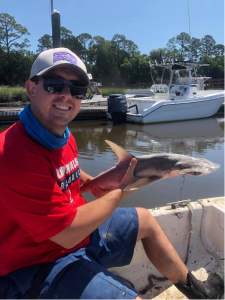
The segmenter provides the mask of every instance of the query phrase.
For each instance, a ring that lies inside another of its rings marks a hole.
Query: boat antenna
[[[192,45],[191,38],[192,40],[191,36],[191,32],[190,17],[190,13],[189,4],[189,0],[187,0],[188,2],[188,12],[189,26],[189,33],[191,46],[190,53],[190,60],[192,63]]]
[[[190,13],[189,4],[189,0],[187,0],[188,2],[188,10],[189,24],[189,35],[191,39],[191,32],[190,19]]]

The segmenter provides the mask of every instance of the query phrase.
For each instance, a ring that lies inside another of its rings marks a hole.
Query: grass
[[[29,100],[26,93],[26,89],[22,87],[16,87],[0,86],[0,104],[6,106],[22,106],[26,104]]]
[[[125,94],[125,90],[127,89],[119,88],[99,88],[99,89],[101,92],[103,96],[104,97],[109,96],[111,94]]]
[[[3,106],[22,106],[26,105],[29,101],[29,100],[26,93],[26,89],[22,87],[16,87],[0,86],[0,107]],[[100,88],[101,94],[105,97],[109,96],[111,94],[123,94],[125,93],[125,89],[121,88]]]

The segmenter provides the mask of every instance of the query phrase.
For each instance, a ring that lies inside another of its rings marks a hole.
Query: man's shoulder
[[[6,130],[0,134],[0,159],[2,158],[4,159],[10,157],[11,159],[14,157],[21,158],[26,157],[27,154],[31,153],[35,154],[36,153],[40,153],[43,151],[41,148],[45,149],[44,148],[38,145],[27,133],[23,125],[19,120]]]
[[[19,139],[23,136],[24,136],[25,138],[26,134],[24,127],[20,121],[18,121],[12,125],[7,129],[0,134],[0,140],[1,142],[8,138]]]

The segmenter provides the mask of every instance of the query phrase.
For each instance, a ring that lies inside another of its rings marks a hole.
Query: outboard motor
[[[125,95],[121,94],[110,94],[107,100],[108,108],[108,112],[111,116],[114,123],[117,124],[126,122],[126,118],[127,104]]]

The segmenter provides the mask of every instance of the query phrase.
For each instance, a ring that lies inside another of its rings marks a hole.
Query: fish
[[[117,156],[118,160],[116,165],[102,173],[85,183],[80,188],[80,193],[91,192],[95,188],[99,188],[103,190],[113,190],[118,186],[125,174],[132,158],[137,158],[137,163],[134,172],[134,180],[124,188],[124,191],[133,191],[150,185],[160,180],[175,177],[182,175],[188,175],[197,176],[206,175],[217,170],[221,166],[203,158],[195,158],[190,156],[178,154],[166,153],[153,154],[141,156],[134,156],[113,142],[106,140],[104,141],[109,145],[111,149]]]

